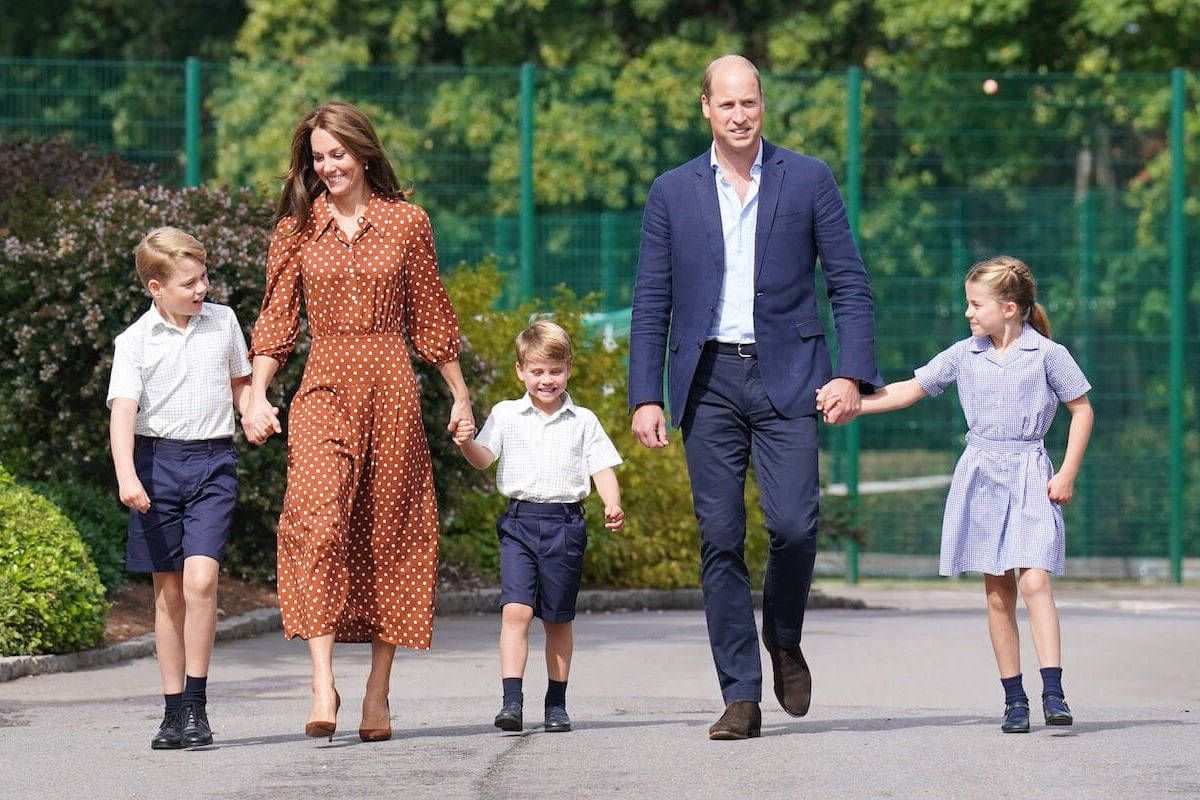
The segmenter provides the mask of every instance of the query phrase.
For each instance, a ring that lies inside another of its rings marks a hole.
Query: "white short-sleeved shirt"
[[[601,470],[620,465],[623,461],[594,413],[573,403],[565,392],[563,405],[552,415],[546,415],[536,408],[527,393],[521,399],[501,401],[495,405],[475,441],[492,452],[497,460],[497,490],[509,498],[533,502],[577,502],[586,498],[591,490],[590,477]]]
[[[252,373],[244,335],[232,307],[205,302],[200,313],[190,317],[186,332],[166,322],[155,305],[116,338],[114,359],[107,398],[110,409],[115,398],[134,399],[138,404],[135,435],[182,440],[199,440],[229,437],[234,433],[234,417],[231,381]]]

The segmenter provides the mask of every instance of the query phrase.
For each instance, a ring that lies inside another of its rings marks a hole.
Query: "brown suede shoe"
[[[789,649],[782,648],[774,644],[764,630],[763,641],[771,660],[774,677],[774,690],[779,703],[788,714],[799,717],[807,715],[811,701],[811,673],[798,645]]]
[[[761,714],[759,704],[751,701],[734,701],[727,704],[725,711],[718,721],[709,728],[709,736],[711,740],[739,740],[761,736]]]

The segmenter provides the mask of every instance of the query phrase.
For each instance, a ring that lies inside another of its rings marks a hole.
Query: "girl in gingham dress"
[[[925,396],[936,396],[955,381],[968,425],[967,446],[956,467],[944,513],[939,573],[949,576],[968,571],[983,572],[987,601],[989,630],[1005,694],[1004,733],[1029,732],[1029,702],[1022,685],[1016,612],[1018,589],[1025,602],[1043,683],[1042,699],[1046,725],[1069,725],[1074,722],[1062,690],[1059,622],[1048,573],[1063,574],[1065,555],[1065,534],[1061,505],[1069,502],[1092,428],[1093,412],[1085,392],[1092,388],[1066,348],[1050,339],[1051,328],[1043,307],[1036,302],[1036,286],[1028,267],[1016,258],[1001,256],[973,265],[964,283],[971,337],[953,344],[915,372],[915,378],[889,385],[862,400],[861,414],[877,413],[906,408]],[[1072,416],[1062,466],[1056,474],[1043,442],[1061,400]],[[819,395],[817,407],[829,412],[828,403]]]

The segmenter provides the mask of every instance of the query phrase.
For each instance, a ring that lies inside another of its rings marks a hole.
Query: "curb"
[[[0,683],[28,676],[74,671],[155,655],[154,634],[148,633],[120,643],[75,653],[0,657]],[[578,595],[577,610],[581,613],[703,609],[701,589],[651,590],[629,590],[583,590]],[[499,588],[438,593],[435,603],[435,615],[499,613]],[[281,616],[278,608],[262,608],[217,623],[216,641],[240,639],[282,629]],[[835,608],[864,609],[867,605],[858,599],[831,597],[814,589],[810,594],[807,608]],[[760,605],[760,596],[756,596],[756,608]]]
[[[22,677],[71,671],[106,665],[154,655],[154,633],[148,633],[120,643],[74,653],[27,656],[10,656],[0,658],[0,683]],[[281,628],[280,611],[276,608],[266,608],[252,611],[234,618],[218,622],[215,637],[217,641],[245,638]]]

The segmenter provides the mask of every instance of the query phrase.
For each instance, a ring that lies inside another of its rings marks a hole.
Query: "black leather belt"
[[[733,343],[721,342],[714,340],[710,340],[705,345],[712,348],[718,353],[724,355],[734,355],[744,358],[757,358],[756,343]]]

